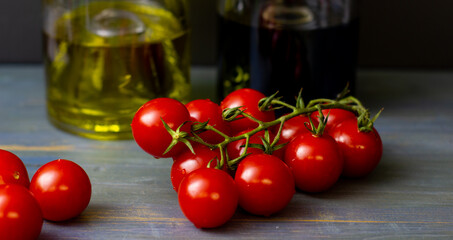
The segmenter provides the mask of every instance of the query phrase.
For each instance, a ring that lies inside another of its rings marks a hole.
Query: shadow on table
[[[86,228],[91,225],[95,222],[99,222],[101,218],[102,219],[106,212],[114,210],[106,205],[94,204],[90,204],[84,212],[80,215],[74,218],[64,221],[57,222],[45,220],[42,231],[38,239],[60,239],[62,232],[69,228]]]

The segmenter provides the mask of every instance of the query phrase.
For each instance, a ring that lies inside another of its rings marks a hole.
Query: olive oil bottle
[[[45,11],[44,32],[44,50],[47,87],[47,99],[48,113],[53,124],[62,129],[83,136],[96,139],[126,139],[132,137],[130,125],[133,116],[140,106],[152,98],[163,97],[174,98],[184,102],[188,100],[190,93],[189,69],[190,65],[189,30],[187,20],[184,15],[177,15],[165,6],[149,1],[93,1],[87,4],[78,6],[62,14],[53,14],[51,10]]]

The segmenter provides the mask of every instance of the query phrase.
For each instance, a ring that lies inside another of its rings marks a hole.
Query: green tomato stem
[[[224,112],[228,112],[226,120],[233,121],[238,117],[247,118],[259,125],[248,132],[235,136],[229,136],[212,126],[207,124],[202,126],[202,130],[214,131],[225,139],[217,144],[210,144],[205,142],[196,134],[186,134],[182,140],[180,136],[177,141],[188,140],[202,144],[212,149],[219,148],[221,157],[220,161],[216,168],[222,169],[225,162],[230,169],[234,170],[236,165],[244,158],[248,155],[247,151],[250,144],[250,137],[259,132],[274,126],[280,123],[279,129],[276,136],[270,145],[272,147],[276,146],[280,138],[284,122],[294,117],[301,115],[307,115],[316,111],[320,111],[320,119],[324,120],[317,129],[312,130],[318,134],[322,134],[325,127],[326,120],[322,114],[322,109],[329,109],[338,108],[353,112],[358,118],[358,124],[360,130],[366,131],[372,128],[373,123],[382,110],[371,120],[369,112],[358,99],[352,96],[348,96],[341,99],[335,100],[323,98],[311,100],[305,107],[303,103],[294,106],[279,100],[281,98],[276,98],[274,94],[268,98],[260,100],[264,103],[263,109],[268,109],[287,108],[292,111],[288,114],[284,115],[274,120],[267,122],[262,121],[244,112],[238,108],[225,110]],[[228,154],[225,150],[229,143],[246,138],[245,148],[242,155],[234,159],[229,159]]]

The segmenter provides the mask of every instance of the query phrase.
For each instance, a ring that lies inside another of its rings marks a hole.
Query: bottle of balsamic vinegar
[[[218,0],[218,94],[220,98],[237,89],[247,87],[254,88],[268,95],[272,94],[278,91],[285,101],[292,102],[302,88],[304,101],[316,98],[335,98],[349,83],[349,88],[353,93],[356,74],[359,24],[357,14],[357,2],[345,0],[265,0],[261,1],[245,0]]]

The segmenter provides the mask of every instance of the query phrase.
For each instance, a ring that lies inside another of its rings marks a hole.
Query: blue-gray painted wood
[[[43,163],[59,158],[70,159],[80,164],[87,172],[93,184],[93,193],[90,205],[80,217],[64,223],[45,222],[40,239],[211,239],[215,238],[224,239],[310,239],[329,238],[352,239],[449,239],[453,238],[453,121],[453,72],[432,72],[360,71],[358,82],[358,96],[374,113],[384,106],[384,111],[376,123],[384,144],[384,154],[381,162],[375,171],[366,178],[358,180],[341,179],[330,191],[319,194],[296,193],[288,207],[271,218],[256,217],[239,210],[230,222],[218,229],[202,230],[195,228],[183,215],[179,208],[176,194],[171,186],[170,177],[171,159],[154,159],[139,149],[133,140],[119,141],[98,141],[81,138],[57,130],[46,120],[44,76],[42,66],[18,65],[0,65],[0,148],[11,150],[23,159],[28,167],[30,178]],[[215,72],[211,69],[193,68],[192,76],[196,97],[201,98],[214,98]]]

